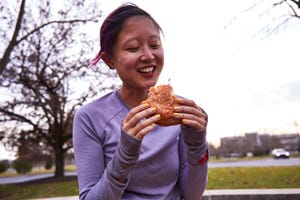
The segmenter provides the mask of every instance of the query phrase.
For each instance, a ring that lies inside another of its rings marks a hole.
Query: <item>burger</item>
[[[149,88],[148,98],[141,103],[148,103],[151,107],[155,107],[157,111],[157,112],[161,117],[159,121],[155,122],[157,124],[161,126],[169,126],[174,125],[181,124],[181,119],[175,118],[174,115],[174,106],[178,105],[177,99],[175,95],[173,94],[173,90],[172,86],[168,84],[169,85],[163,85],[153,86]]]

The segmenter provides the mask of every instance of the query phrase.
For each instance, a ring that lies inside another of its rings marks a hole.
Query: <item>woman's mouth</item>
[[[140,73],[149,73],[154,71],[155,67],[156,66],[149,66],[142,68],[138,70]]]

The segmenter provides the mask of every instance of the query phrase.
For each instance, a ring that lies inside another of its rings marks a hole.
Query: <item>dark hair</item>
[[[109,14],[107,18],[104,21],[100,29],[100,50],[97,55],[92,61],[91,64],[92,66],[96,64],[101,59],[100,56],[102,52],[106,52],[107,59],[110,59],[112,52],[113,47],[115,44],[118,36],[120,32],[123,27],[124,22],[129,18],[135,16],[145,16],[152,20],[155,25],[162,33],[162,30],[158,23],[153,19],[151,15],[144,10],[140,8],[134,4],[130,3],[127,3],[122,5]]]

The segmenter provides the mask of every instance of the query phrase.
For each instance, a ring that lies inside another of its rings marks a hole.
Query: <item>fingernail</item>
[[[174,106],[174,110],[177,111],[179,110],[179,107],[178,106]]]
[[[174,115],[173,113],[174,117],[179,117],[179,113],[174,113]]]
[[[179,102],[181,102],[182,99],[177,97],[176,100]]]
[[[152,107],[152,109],[151,107],[152,111],[156,111],[157,110],[156,107]]]
[[[155,117],[156,119],[160,119],[160,114],[156,114]]]
[[[144,103],[143,104],[145,107],[149,107],[149,104],[148,103]]]

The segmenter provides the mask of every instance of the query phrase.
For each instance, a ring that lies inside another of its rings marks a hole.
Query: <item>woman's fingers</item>
[[[124,126],[124,123],[128,123],[130,120],[132,124],[133,123],[135,122],[132,119],[133,117],[135,121],[139,119],[138,118],[134,116],[136,115],[140,112],[149,108],[149,104],[142,104],[130,110],[126,117],[124,118],[123,123]]]
[[[128,114],[123,121],[122,126],[123,130],[127,133],[139,139],[141,139],[154,128],[154,123],[160,119],[160,115],[156,114],[156,110],[155,108],[151,108],[148,104],[142,104],[130,110]]]
[[[191,126],[199,130],[205,129],[207,123],[206,118],[207,120],[207,116],[197,104],[193,101],[188,99],[185,99],[181,98],[183,99],[178,99],[178,101],[179,105],[174,107],[174,116],[180,119],[182,119],[182,123],[185,125]]]
[[[141,139],[146,135],[152,130],[153,130],[155,126],[155,122],[159,120],[160,119],[160,115],[158,114],[156,114],[154,115],[149,118],[142,121],[138,124],[137,124],[135,132],[136,132],[135,138],[136,137],[137,139]]]

